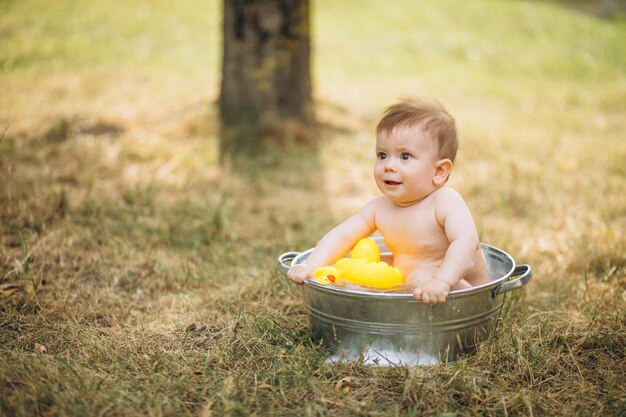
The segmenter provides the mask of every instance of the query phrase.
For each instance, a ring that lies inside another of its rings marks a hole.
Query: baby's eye
[[[377,153],[377,157],[379,160],[383,160],[387,158],[387,155],[383,152],[379,152]]]
[[[411,155],[408,153],[402,153],[400,156],[401,160],[406,160],[404,161],[411,159]]]

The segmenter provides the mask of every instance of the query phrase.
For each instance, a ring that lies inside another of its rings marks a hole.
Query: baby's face
[[[436,164],[438,160],[438,149],[436,141],[424,136],[422,131],[419,127],[401,128],[396,129],[389,134],[383,133],[377,137],[376,148],[377,159],[374,171],[375,180],[379,189],[388,197],[398,205],[409,205],[419,201],[434,191],[437,187],[433,181],[436,171]]]

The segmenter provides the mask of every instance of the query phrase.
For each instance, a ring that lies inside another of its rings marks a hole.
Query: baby
[[[375,182],[383,195],[367,203],[360,212],[334,228],[322,238],[306,262],[292,266],[287,275],[293,281],[300,284],[306,279],[314,278],[315,268],[332,264],[343,256],[361,239],[379,229],[393,255],[393,265],[401,271],[407,285],[414,289],[414,297],[422,302],[432,304],[444,303],[450,291],[479,285],[489,282],[487,266],[480,250],[477,230],[469,210],[459,193],[445,185],[451,172],[458,145],[455,121],[438,102],[414,98],[403,100],[387,108],[376,129],[376,163],[374,169]]]

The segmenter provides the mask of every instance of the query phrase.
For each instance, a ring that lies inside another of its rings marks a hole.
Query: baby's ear
[[[444,184],[447,180],[449,176],[453,166],[452,160],[448,159],[443,159],[436,162],[435,167],[435,173],[433,179],[433,183],[438,186]]]

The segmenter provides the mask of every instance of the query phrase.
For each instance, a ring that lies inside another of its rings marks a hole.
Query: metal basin
[[[506,293],[522,287],[532,279],[532,272],[529,265],[515,265],[514,259],[503,250],[481,243],[481,248],[487,263],[491,282],[477,287],[451,292],[445,304],[431,305],[415,300],[408,289],[385,292],[379,292],[360,287],[325,286],[313,281],[304,281],[303,292],[314,340],[323,343],[330,351],[329,362],[356,361],[373,365],[428,365],[453,362],[461,355],[472,351],[476,345],[490,337],[496,330]],[[286,252],[278,258],[279,270],[286,274],[290,266],[306,261],[314,250],[310,249],[303,252]],[[381,237],[375,237],[383,256],[392,254]]]

